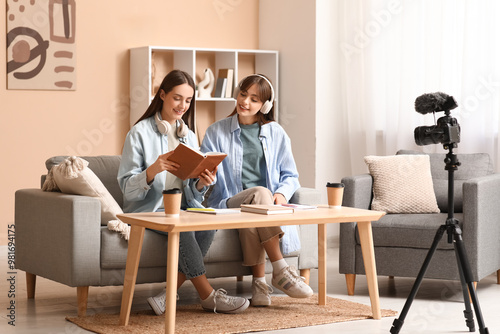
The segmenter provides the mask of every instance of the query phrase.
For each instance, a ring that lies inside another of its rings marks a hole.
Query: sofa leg
[[[500,268],[497,272],[497,284],[500,284]]]
[[[34,299],[35,295],[36,283],[36,275],[26,272],[26,280],[27,294],[27,298],[30,299]]]
[[[237,276],[236,278],[237,282],[239,282],[243,281],[244,277],[245,276]]]
[[[356,275],[354,274],[345,274],[347,289],[348,295],[353,296],[354,294],[355,287],[355,283]]]
[[[77,287],[77,301],[78,307],[77,305],[78,311],[78,316],[81,317],[85,316],[86,314],[87,307],[88,297],[89,286],[83,286],[81,287]]]
[[[310,279],[310,269],[300,269],[300,276],[304,277],[305,278],[305,282],[308,286],[309,285]]]

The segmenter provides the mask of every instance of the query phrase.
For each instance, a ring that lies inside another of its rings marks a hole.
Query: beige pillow
[[[373,179],[373,190],[374,196],[371,208],[378,211],[384,211],[388,213],[440,213],[436,200],[430,168],[430,160],[428,155],[396,155],[394,156],[366,156],[365,161],[368,166],[369,171]]]
[[[61,163],[50,170],[42,189],[45,191],[60,191],[64,193],[98,198],[101,203],[101,220],[106,223],[109,229],[115,231],[120,232],[123,237],[128,240],[130,227],[117,219],[117,214],[123,213],[121,208],[106,188],[102,182],[88,166],[88,162],[78,157],[69,157]]]

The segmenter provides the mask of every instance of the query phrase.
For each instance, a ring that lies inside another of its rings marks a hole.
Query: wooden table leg
[[[123,287],[121,308],[120,315],[120,320],[119,324],[122,326],[127,326],[129,321],[132,302],[134,292],[138,269],[142,248],[145,228],[137,225],[131,225],[130,237],[128,243],[127,260]]]
[[[327,228],[326,224],[318,224],[318,305],[326,305],[326,294],[327,274],[326,270],[327,248]]]
[[[378,320],[381,319],[381,315],[380,306],[378,285],[373,241],[372,234],[371,222],[358,222],[357,225],[359,234],[365,270],[368,286],[373,316],[373,318]]]
[[[168,245],[166,287],[166,300],[165,323],[165,334],[175,334],[176,301],[177,291],[178,266],[179,248],[179,240],[180,232],[168,232]]]

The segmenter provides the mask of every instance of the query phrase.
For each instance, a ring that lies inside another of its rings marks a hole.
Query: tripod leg
[[[426,271],[429,265],[433,255],[446,229],[446,225],[442,225],[437,231],[433,242],[429,250],[422,266],[415,281],[409,296],[407,299],[399,318],[395,319],[391,328],[390,331],[391,334],[398,334],[404,322],[406,316],[417,293]]]
[[[470,297],[469,292],[466,281],[464,275],[463,270],[460,259],[458,255],[457,245],[455,242],[454,246],[457,262],[460,279],[463,295],[465,307],[464,316],[466,320],[466,324],[470,332],[475,332],[475,327],[473,314],[470,302]]]
[[[462,271],[469,290],[470,295],[475,311],[479,329],[480,334],[488,334],[489,330],[485,326],[476,292],[474,286],[472,278],[471,270],[468,262],[466,253],[461,234],[461,231],[457,224],[455,228],[454,236],[455,244],[457,255],[461,264]]]

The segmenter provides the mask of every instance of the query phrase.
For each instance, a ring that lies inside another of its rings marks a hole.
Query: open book
[[[200,173],[206,169],[212,172],[227,155],[224,153],[213,152],[205,154],[191,148],[182,143],[181,142],[168,158],[168,160],[178,163],[180,166],[176,171],[172,171],[171,173],[183,180],[193,178],[197,178],[200,174]]]

